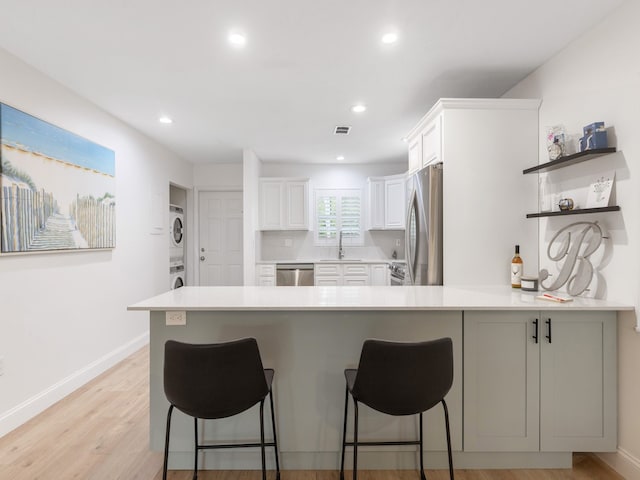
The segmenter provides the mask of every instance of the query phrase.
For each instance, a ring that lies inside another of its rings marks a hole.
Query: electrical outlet
[[[284,239],[284,247],[292,247],[292,240],[291,238],[288,238]]]
[[[1,377],[4,373],[4,357],[0,357],[0,375]]]
[[[166,311],[166,326],[173,326],[186,325],[186,311]]]
[[[400,247],[401,245],[401,241],[400,239],[396,239],[395,244],[396,247]]]

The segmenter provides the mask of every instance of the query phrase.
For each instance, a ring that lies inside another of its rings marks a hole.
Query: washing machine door
[[[183,223],[180,217],[176,216],[173,220],[173,224],[171,230],[171,239],[174,246],[178,247],[182,245],[183,237]]]

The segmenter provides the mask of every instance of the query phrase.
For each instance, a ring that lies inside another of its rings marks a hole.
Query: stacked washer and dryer
[[[184,219],[184,213],[183,208],[177,205],[170,205],[170,227],[169,231],[170,241],[170,290],[179,288],[185,285],[185,269],[184,265],[185,259]]]

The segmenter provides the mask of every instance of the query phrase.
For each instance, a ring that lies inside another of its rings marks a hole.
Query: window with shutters
[[[343,189],[337,190],[315,189],[315,244],[323,246],[338,245],[340,230],[342,233],[344,246],[353,245],[363,245],[362,210],[362,192],[358,189]]]

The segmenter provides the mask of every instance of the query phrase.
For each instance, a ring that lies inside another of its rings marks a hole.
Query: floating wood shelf
[[[543,212],[527,214],[525,218],[535,218],[556,216],[575,215],[579,214],[598,213],[602,212],[619,211],[621,206],[607,206],[609,207],[592,208],[578,209],[562,211]]]
[[[581,152],[571,155],[559,158],[555,160],[523,170],[523,174],[547,172],[589,160],[616,152],[616,147],[608,147],[606,148],[594,149]]]

